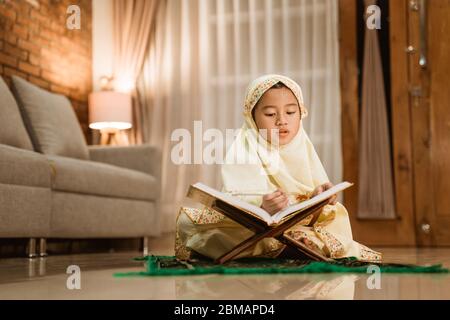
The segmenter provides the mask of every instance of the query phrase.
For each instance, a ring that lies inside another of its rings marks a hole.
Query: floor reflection
[[[246,276],[229,276],[193,277],[190,279],[175,279],[175,290],[177,299],[201,299],[207,297],[210,299],[262,299],[266,300],[277,299],[343,299],[350,300],[354,298],[355,288],[355,282],[360,277],[356,275],[342,275],[320,274],[310,275],[284,275],[262,276],[258,275]]]
[[[266,300],[283,299],[363,299],[367,300],[384,299],[450,299],[450,274],[381,274],[381,287],[372,289],[367,284],[370,274],[314,274],[212,275],[165,277],[133,277],[119,278],[112,276],[116,273],[145,270],[144,263],[132,259],[139,256],[140,252],[71,255],[67,256],[52,256],[30,260],[26,258],[0,259],[0,299],[262,299]],[[442,263],[450,268],[450,248],[375,248],[384,253],[387,262],[429,264]],[[155,254],[166,255],[173,255],[173,236],[169,234],[166,238],[156,239],[150,244]],[[78,265],[81,270],[81,290],[69,290],[66,285],[68,274],[66,273],[68,265]]]
[[[46,256],[41,258],[27,259],[28,261],[28,277],[31,278],[38,276],[45,276],[46,274],[46,266],[47,260]]]

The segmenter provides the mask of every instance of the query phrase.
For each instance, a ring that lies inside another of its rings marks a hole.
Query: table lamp
[[[101,134],[101,145],[112,144],[128,144],[128,142],[124,135],[120,135],[120,130],[128,129],[132,127],[132,100],[131,95],[113,91],[101,91],[97,92],[94,92],[89,95],[89,128],[100,130]]]

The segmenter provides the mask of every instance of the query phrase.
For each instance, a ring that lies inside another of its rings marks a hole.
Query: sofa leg
[[[46,239],[44,238],[40,238],[39,252],[39,256],[41,257],[45,257],[47,256],[46,247]]]
[[[149,238],[147,237],[143,237],[143,256],[147,256],[149,252],[149,245],[148,247],[149,242]]]
[[[36,238],[29,238],[28,245],[28,256],[29,258],[33,258],[37,257],[36,248]]]

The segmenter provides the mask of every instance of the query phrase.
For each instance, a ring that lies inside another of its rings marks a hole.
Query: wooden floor
[[[450,274],[381,274],[380,288],[370,289],[368,285],[375,283],[366,274],[255,275],[211,275],[184,277],[138,277],[116,278],[112,276],[115,272],[138,271],[143,270],[143,263],[131,260],[140,254],[138,252],[123,253],[93,254],[62,256],[52,256],[45,258],[31,260],[24,258],[4,259],[0,260],[0,299],[312,299],[450,299]],[[424,264],[442,263],[450,269],[450,248],[375,248],[382,251],[386,261],[393,262]],[[151,240],[151,253],[156,254],[173,255],[173,234]],[[81,270],[81,290],[68,290],[66,284],[69,276],[66,272],[68,265],[78,265]]]

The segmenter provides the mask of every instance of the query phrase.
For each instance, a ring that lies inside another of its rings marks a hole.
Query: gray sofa
[[[12,77],[12,91],[7,86],[0,76],[0,238],[29,238],[28,253],[30,257],[38,255],[36,251],[39,243],[39,255],[46,255],[46,238],[71,238],[75,239],[98,238],[143,238],[145,251],[147,237],[158,235],[157,201],[159,197],[161,155],[154,147],[147,145],[120,147],[87,146],[79,124],[69,101],[66,97],[48,92],[18,77]]]

